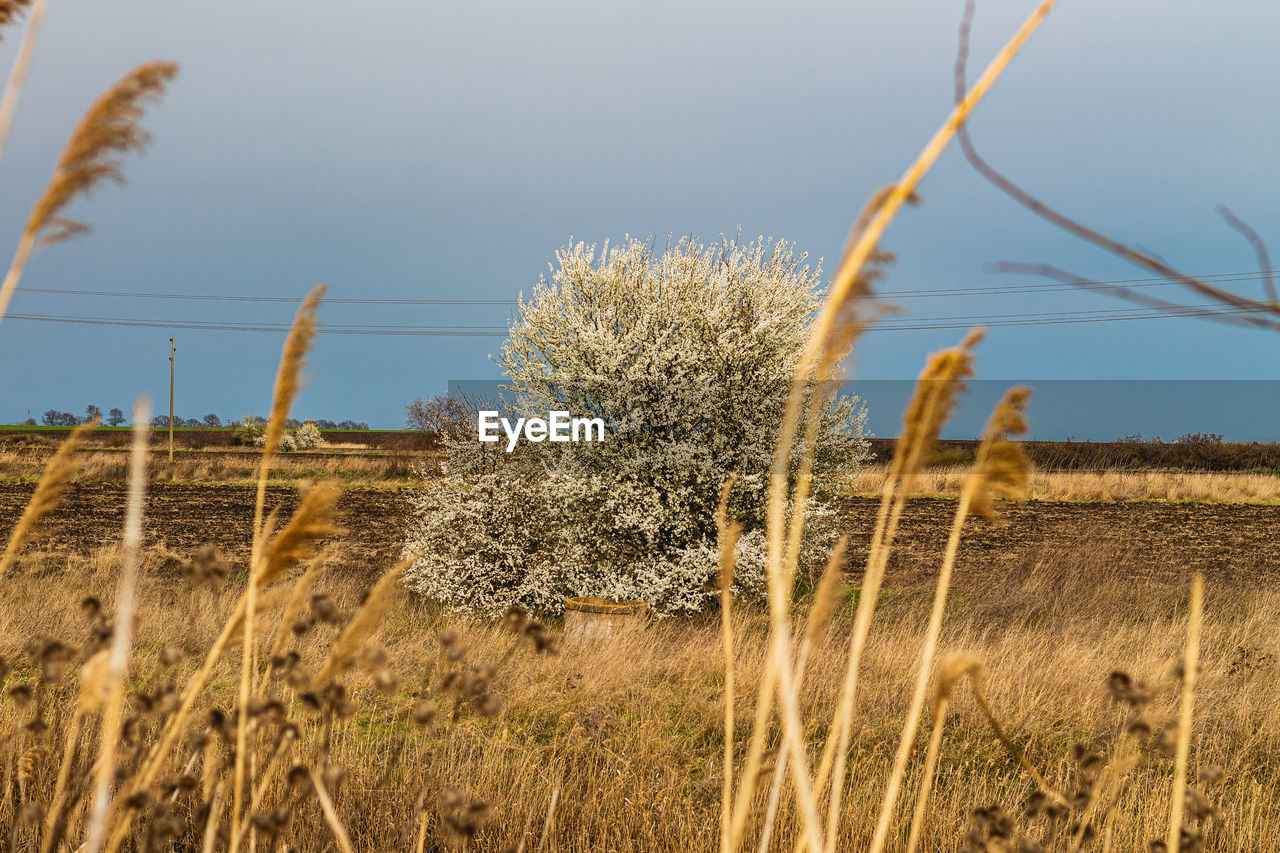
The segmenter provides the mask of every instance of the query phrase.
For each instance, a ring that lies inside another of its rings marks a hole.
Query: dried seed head
[[[0,554],[0,577],[4,576],[15,561],[24,544],[36,528],[37,523],[58,505],[71,478],[78,469],[73,457],[96,425],[95,421],[75,429],[62,443],[46,465],[35,492],[10,533],[6,546]],[[0,291],[0,305],[7,301],[7,294]],[[32,227],[29,221],[27,228],[30,233]]]
[[[295,789],[306,788],[311,785],[311,779],[309,770],[306,766],[300,765],[294,765],[290,769],[287,775],[288,784]]]
[[[1107,686],[1113,700],[1128,704],[1134,707],[1140,707],[1149,703],[1153,694],[1141,684],[1132,680],[1128,674],[1120,671],[1113,671],[1108,678]]]
[[[1202,784],[1211,785],[1219,784],[1225,779],[1225,774],[1223,770],[1219,765],[1203,765],[1198,774],[1198,779]]]
[[[1133,717],[1126,723],[1125,732],[1130,736],[1140,740],[1148,738],[1151,735],[1152,727],[1149,721],[1144,717],[1139,715]]]
[[[183,564],[183,573],[188,581],[197,586],[218,587],[226,580],[230,573],[230,565],[226,560],[222,559],[213,545],[207,544],[200,547],[191,558]]]
[[[295,691],[303,690],[310,686],[312,682],[312,673],[300,664],[294,664],[287,669],[284,674],[285,684],[291,689]]]
[[[32,0],[3,0],[0,3],[0,27],[6,26],[18,18],[31,4]]]
[[[184,658],[184,654],[181,649],[174,646],[167,646],[161,651],[159,659],[163,667],[174,667],[181,663]]]
[[[1218,811],[1201,792],[1189,786],[1184,793],[1184,811],[1193,820],[1200,821],[1218,816]]]
[[[317,621],[333,624],[341,623],[341,616],[336,605],[328,595],[316,594],[311,597],[310,608],[313,618]]]
[[[507,630],[517,634],[521,631],[528,619],[527,611],[521,606],[517,604],[512,604],[506,611],[503,618],[503,627]]]
[[[16,706],[20,709],[26,708],[31,702],[34,696],[32,688],[26,684],[21,684],[15,686],[9,690],[10,697]]]
[[[342,491],[335,483],[321,483],[306,490],[298,507],[288,524],[267,543],[260,568],[256,570],[257,584],[263,588],[278,579],[297,563],[315,555],[315,542],[337,533],[334,521],[336,503]]]
[[[485,693],[478,698],[475,703],[477,711],[484,717],[492,717],[497,715],[502,709],[502,702],[500,698],[492,693]]]
[[[79,700],[79,708],[82,713],[90,713],[100,708],[107,698],[110,684],[109,669],[109,654],[105,649],[94,654],[82,667]]]
[[[430,725],[436,717],[437,713],[437,709],[435,704],[427,700],[422,700],[415,704],[411,713],[411,719],[416,725],[423,726]]]
[[[909,480],[923,468],[942,428],[965,388],[967,379],[973,376],[973,347],[982,339],[982,332],[974,330],[958,346],[932,355],[918,378],[913,396],[903,416],[904,426],[897,443],[890,471],[894,479]]]
[[[949,699],[959,681],[966,676],[981,678],[982,672],[982,664],[976,656],[965,654],[952,654],[942,661],[938,671],[935,693],[935,702]]]
[[[386,651],[383,647],[373,644],[366,644],[361,650],[359,654],[359,664],[366,669],[371,670],[386,667],[388,660],[388,656]]]
[[[380,692],[387,693],[394,691],[398,685],[398,681],[395,676],[389,668],[384,667],[377,670],[373,673],[373,681],[375,686]]]
[[[1029,428],[1023,412],[1032,392],[1030,388],[1021,387],[1009,390],[991,415],[977,454],[970,488],[971,504],[974,511],[991,520],[999,518],[992,504],[993,499],[1024,500],[1030,480],[1031,463],[1020,445],[1011,439],[1024,433]]]
[[[554,640],[545,625],[536,621],[529,621],[524,628],[524,636],[530,640],[536,652],[555,655],[558,650]]]
[[[87,596],[81,600],[80,605],[81,612],[84,617],[91,620],[96,618],[102,613],[102,605],[99,599],[93,596]]]

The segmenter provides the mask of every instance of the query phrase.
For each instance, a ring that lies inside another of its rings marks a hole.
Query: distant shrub
[[[245,414],[237,425],[232,437],[233,444],[243,446],[261,446],[265,444],[266,421],[258,415]]]
[[[304,450],[325,446],[327,442],[323,437],[317,424],[311,421],[306,421],[293,434],[297,449]]]

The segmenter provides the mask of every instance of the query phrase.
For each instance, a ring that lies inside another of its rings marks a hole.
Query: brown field
[[[1006,525],[974,523],[962,546],[943,636],[943,650],[974,653],[985,663],[987,695],[1014,740],[1053,784],[1069,788],[1074,768],[1066,754],[1075,742],[1107,754],[1126,715],[1106,694],[1105,679],[1117,667],[1157,688],[1147,716],[1156,732],[1116,801],[1111,850],[1136,850],[1163,833],[1171,763],[1154,745],[1173,716],[1177,684],[1169,676],[1184,641],[1187,586],[1193,569],[1207,574],[1206,636],[1191,767],[1221,766],[1227,779],[1207,792],[1222,813],[1210,826],[1208,850],[1271,850],[1280,845],[1280,769],[1273,758],[1280,746],[1280,594],[1280,545],[1274,537],[1277,509],[1259,505],[1142,502],[1110,504],[1040,500],[1008,508]],[[550,658],[522,645],[491,678],[502,709],[489,718],[441,693],[441,629],[456,630],[467,662],[498,662],[513,641],[496,625],[454,620],[419,602],[399,597],[383,615],[372,639],[386,649],[397,687],[378,691],[371,668],[349,679],[351,717],[332,723],[329,760],[346,771],[331,793],[356,849],[410,849],[420,828],[428,850],[463,849],[452,799],[484,801],[483,819],[465,849],[626,850],[710,850],[717,842],[724,675],[715,617],[654,623],[638,638],[601,647],[564,647]],[[181,684],[216,636],[239,592],[252,515],[252,491],[245,487],[155,484],[150,494],[132,691],[148,693],[171,677],[158,660],[168,646],[185,652],[175,680]],[[864,674],[846,803],[850,816],[874,814],[895,745],[953,500],[925,497],[909,507],[884,589]],[[80,645],[87,627],[78,603],[89,594],[112,606],[124,502],[120,483],[74,485],[35,548],[0,588],[0,656],[19,663],[32,639],[49,637]],[[948,722],[922,845],[929,851],[963,851],[972,808],[998,803],[1014,815],[1034,786],[991,736],[966,689],[960,688]],[[315,588],[349,615],[398,550],[404,503],[397,489],[352,487],[343,492],[337,521],[351,532],[331,553]],[[818,739],[834,705],[859,577],[854,574],[842,606],[813,656],[803,698],[807,731]],[[292,849],[323,849],[332,839],[315,798],[295,798],[281,777],[263,785],[264,812],[289,818],[278,841]],[[744,755],[754,691],[764,660],[764,613],[739,610],[737,752]],[[180,568],[205,540],[216,544],[233,562],[232,578],[220,590],[192,587]],[[285,689],[287,713],[303,733],[288,760],[302,766],[318,761],[323,720]],[[240,658],[234,650],[218,664],[198,708],[232,705]],[[875,503],[851,497],[842,509],[854,546],[849,565],[861,566]],[[317,666],[337,629],[318,625],[296,647],[308,667]],[[26,483],[0,487],[0,537],[32,491]],[[188,839],[198,835],[197,795],[179,794],[172,810]],[[791,802],[783,799],[774,850],[790,850],[798,827]],[[872,826],[856,816],[843,822],[840,849],[865,848]],[[425,696],[443,709],[444,718],[421,730],[404,717]],[[292,489],[271,488],[267,505],[288,514],[298,503]],[[5,683],[6,690],[33,679],[31,667],[20,665]],[[268,600],[264,630],[274,632],[283,603]],[[900,850],[911,813],[904,807],[890,849]],[[907,778],[906,803],[919,783],[918,753]],[[416,821],[420,791],[428,797],[425,822]],[[0,721],[17,713],[4,701]]]

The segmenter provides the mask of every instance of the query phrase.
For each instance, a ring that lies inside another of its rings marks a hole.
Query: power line
[[[924,298],[1062,292],[1081,289],[1110,290],[1183,285],[1182,280],[1166,278],[1137,278],[1093,281],[1079,287],[1057,281],[986,286],[881,291],[876,295],[890,299]],[[291,304],[300,304],[301,297],[194,294],[126,291],[89,290],[23,287],[22,292],[58,295],[146,299]],[[357,305],[422,305],[449,306],[516,305],[518,300],[509,298],[483,298],[461,299],[441,298],[421,299],[399,298],[326,298],[325,303]],[[1262,281],[1268,273],[1280,273],[1280,270],[1206,274],[1194,277],[1205,282],[1232,283]]]
[[[212,301],[295,304],[301,303],[302,297],[188,294],[145,292],[85,290],[22,287],[22,292],[61,295],[147,299]],[[324,303],[329,304],[391,305],[515,305],[517,300],[505,298],[449,299],[363,299],[326,297]]]
[[[165,321],[122,318],[102,318],[8,313],[4,319],[74,324],[225,331],[288,333],[291,324],[251,323],[237,322]],[[320,326],[316,332],[324,334],[357,335],[440,336],[453,337],[478,336],[488,337],[505,335],[508,331],[506,326],[466,327],[391,326],[361,326],[339,325],[335,326]]]
[[[1224,308],[1212,305],[1197,305],[1167,310],[1136,308],[1101,311],[1051,312],[1022,314],[945,316],[883,321],[868,327],[867,331],[908,331],[968,328],[972,326],[1005,327],[1072,324],[1195,317],[1241,316],[1253,313],[1245,309]],[[248,332],[287,333],[291,325],[284,323],[221,321],[172,321],[106,317],[94,317],[11,313],[5,318],[12,320],[92,325]],[[316,329],[319,334],[384,336],[498,337],[508,334],[506,326],[426,326],[414,325],[322,324]]]

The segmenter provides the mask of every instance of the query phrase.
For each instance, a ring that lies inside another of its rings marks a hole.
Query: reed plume
[[[284,346],[273,390],[273,403],[266,431],[266,441],[259,466],[248,585],[245,596],[242,663],[238,705],[242,710],[237,719],[236,755],[232,805],[232,828],[239,825],[242,813],[248,715],[242,711],[248,707],[252,684],[254,655],[253,636],[260,576],[266,568],[264,564],[265,532],[263,524],[266,488],[271,461],[283,435],[290,410],[303,383],[302,372],[317,327],[316,314],[326,289],[324,285],[318,285],[302,302]],[[240,838],[233,833],[230,846],[231,853],[237,853]]]
[[[31,0],[3,0],[0,4],[0,28],[6,27],[20,17],[25,10],[33,5]]]
[[[324,482],[314,485],[304,493],[300,504],[289,522],[266,543],[261,567],[254,578],[260,590],[277,580],[298,563],[313,556],[318,541],[339,533],[334,522],[336,505],[342,491],[336,484]]]
[[[912,398],[903,414],[903,427],[896,444],[894,460],[885,485],[864,573],[839,701],[832,723],[832,730],[819,761],[815,785],[820,797],[829,783],[831,793],[828,805],[828,824],[838,819],[861,661],[879,597],[880,588],[900,519],[916,479],[950,414],[973,373],[973,347],[982,339],[982,333],[976,330],[969,333],[958,346],[932,355],[918,378]],[[828,830],[827,845],[834,845],[835,835]]]
[[[118,155],[144,148],[151,137],[139,127],[144,102],[159,95],[177,72],[179,66],[170,62],[157,61],[140,65],[115,84],[90,107],[73,132],[57,163],[52,178],[29,216],[10,267],[0,288],[0,316],[2,320],[30,256],[38,242],[45,244],[61,241],[88,231],[87,224],[60,216],[62,212],[74,199],[90,193],[105,181],[123,182],[122,164]]]
[[[0,559],[0,578],[2,578],[15,561],[20,550],[30,537],[38,522],[58,505],[71,478],[79,470],[74,460],[75,454],[84,444],[88,436],[99,424],[96,420],[75,428],[64,440],[47,464],[34,493],[10,535],[4,552]]]
[[[975,466],[962,491],[955,514],[942,566],[937,579],[930,619],[920,657],[913,697],[907,713],[893,767],[886,785],[869,853],[881,853],[886,844],[900,788],[914,744],[926,697],[953,571],[964,524],[971,509],[994,518],[991,498],[995,496],[1022,499],[1029,481],[1030,465],[1020,446],[1010,440],[1010,435],[1022,434],[1028,428],[1024,410],[1031,393],[1029,388],[1010,389],[994,409],[975,458]],[[924,424],[921,428],[936,428],[931,424]]]

